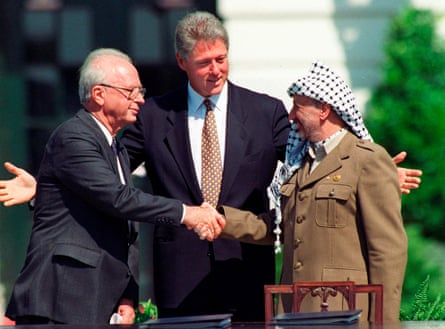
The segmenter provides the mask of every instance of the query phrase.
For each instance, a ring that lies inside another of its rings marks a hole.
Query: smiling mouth
[[[211,83],[217,83],[221,81],[223,79],[220,77],[211,77],[213,78],[209,78],[207,81]]]

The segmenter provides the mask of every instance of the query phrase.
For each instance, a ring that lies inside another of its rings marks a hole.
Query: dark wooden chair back
[[[266,323],[271,321],[273,317],[277,312],[277,304],[274,300],[274,297],[282,294],[292,294],[292,312],[299,312],[304,298],[307,296],[320,298],[320,311],[328,311],[329,305],[329,297],[335,297],[340,293],[345,300],[350,310],[356,309],[356,298],[357,294],[374,294],[375,316],[375,324],[383,324],[383,286],[379,284],[356,285],[353,281],[333,281],[329,282],[315,281],[309,281],[307,282],[295,282],[294,284],[282,285],[264,285],[265,303],[265,319]]]

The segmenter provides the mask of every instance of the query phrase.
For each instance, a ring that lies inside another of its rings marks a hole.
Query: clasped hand
[[[196,234],[198,235],[201,240],[205,240],[212,241],[218,237],[221,233],[224,228],[226,222],[224,216],[217,212],[216,209],[211,206],[207,203],[204,203],[200,206],[186,207],[186,214],[183,222],[189,230],[193,229]]]

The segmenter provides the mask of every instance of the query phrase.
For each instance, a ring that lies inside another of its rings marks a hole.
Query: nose
[[[136,103],[141,104],[141,105],[145,103],[145,99],[142,93],[138,93],[137,97],[134,100]]]
[[[214,60],[212,60],[210,64],[210,73],[215,75],[219,73],[219,70],[217,62]]]

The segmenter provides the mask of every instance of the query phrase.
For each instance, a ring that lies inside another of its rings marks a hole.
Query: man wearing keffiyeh
[[[285,162],[271,184],[270,195],[275,207],[274,213],[257,215],[227,207],[222,207],[227,223],[222,236],[254,243],[271,243],[275,240],[276,248],[280,248],[283,241],[283,264],[281,282],[287,284],[297,281],[353,281],[357,284],[384,284],[384,321],[398,321],[401,293],[407,257],[407,240],[401,213],[401,196],[396,167],[384,148],[374,143],[364,124],[354,96],[348,85],[327,66],[319,62],[315,62],[308,75],[299,79],[289,87],[288,93],[293,99],[293,106],[289,116],[292,121]],[[367,297],[357,300],[357,308],[364,311],[361,319],[373,319]],[[318,311],[320,306],[318,298],[306,298],[302,306],[302,311]],[[329,309],[334,310],[346,307],[339,296],[329,303]],[[290,306],[283,300],[285,311]]]

